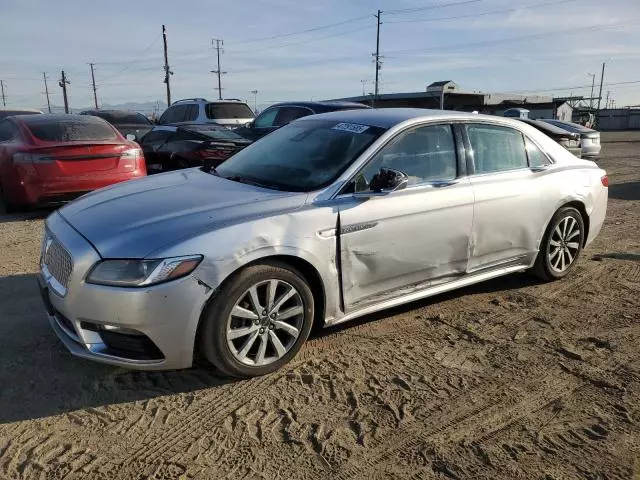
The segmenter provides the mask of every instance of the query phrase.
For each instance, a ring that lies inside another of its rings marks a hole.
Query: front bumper
[[[47,229],[55,239],[63,245],[73,259],[73,269],[67,285],[62,289],[46,268],[42,268],[38,280],[43,299],[52,328],[72,354],[100,362],[129,368],[145,370],[158,370],[188,368],[192,365],[196,333],[200,316],[212,289],[197,281],[193,275],[172,282],[144,288],[123,288],[89,284],[84,281],[85,275],[100,257],[90,244],[66,223],[59,214],[55,213],[47,221]]]

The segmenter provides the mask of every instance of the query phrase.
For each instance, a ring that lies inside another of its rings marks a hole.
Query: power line
[[[346,35],[360,31],[366,30],[372,28],[372,25],[368,25],[356,28],[331,34],[300,41],[264,47],[262,48],[246,50],[231,50],[226,53],[246,53],[269,50],[274,49],[300,45],[303,44],[311,43],[329,38],[341,36]]]
[[[556,36],[560,36],[578,33],[604,30],[616,27],[627,26],[640,23],[640,18],[629,22],[623,22],[604,25],[595,25],[584,27],[580,27],[573,29],[567,29],[560,31],[553,31],[521,36],[474,42],[459,44],[438,46],[423,48],[389,51],[386,53],[394,55],[404,55],[422,52],[452,50],[474,46],[484,46],[496,44],[507,44],[510,42],[525,40],[531,40]]]
[[[440,3],[427,6],[423,7],[407,8],[403,9],[387,10],[383,12],[389,15],[393,15],[407,13],[412,13],[418,11],[432,10],[437,9],[450,7],[463,5],[473,3],[477,3],[483,0],[463,0],[463,1]]]
[[[416,19],[409,19],[393,20],[386,22],[390,24],[405,23],[432,22],[471,18],[514,12],[526,9],[532,9],[550,6],[554,6],[577,1],[579,0],[558,0],[556,1],[520,6],[516,8],[503,9],[477,13],[451,16],[445,17],[436,17]]]
[[[128,62],[124,68],[113,74],[105,77],[103,80],[103,84],[107,80],[115,77],[128,70],[132,66],[136,63],[140,62],[142,59],[149,51],[158,41],[163,35],[158,35],[148,47],[140,54],[139,58]]]
[[[545,92],[564,91],[568,90],[587,89],[591,89],[591,84],[586,84],[584,85],[559,87],[540,89],[516,90],[510,91],[510,93],[526,93]],[[631,80],[633,81],[611,82],[606,82],[602,84],[605,86],[612,86],[631,85],[640,84],[640,80]]]
[[[362,20],[371,18],[371,15],[363,15],[365,16],[356,17],[339,22],[324,25],[316,27],[292,32],[275,35],[264,37],[232,42],[233,45],[260,42],[274,39],[281,38],[309,33],[327,29],[351,23]]]

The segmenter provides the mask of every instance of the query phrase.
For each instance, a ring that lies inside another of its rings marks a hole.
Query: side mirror
[[[400,171],[386,168],[381,168],[379,172],[375,174],[369,185],[369,191],[355,193],[354,196],[362,198],[367,198],[375,196],[383,196],[395,191],[403,190],[408,184],[408,176],[404,173]]]
[[[127,140],[131,141],[135,141],[137,139],[136,135],[132,134],[127,134],[126,137]]]

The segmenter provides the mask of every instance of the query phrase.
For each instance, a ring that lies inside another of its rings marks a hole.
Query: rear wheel
[[[16,213],[24,210],[24,207],[13,203],[8,199],[4,189],[0,185],[0,198],[4,207],[5,213]]]
[[[275,371],[293,358],[309,335],[313,322],[314,302],[311,290],[300,274],[289,266],[277,263],[250,266],[225,283],[214,299],[205,313],[199,337],[200,350],[206,359],[226,375],[237,377],[247,377],[263,375]]]
[[[551,281],[564,278],[574,266],[581,252],[584,241],[584,222],[582,216],[578,210],[572,207],[564,207],[556,212],[549,225],[542,240],[533,271],[538,277],[546,281]]]

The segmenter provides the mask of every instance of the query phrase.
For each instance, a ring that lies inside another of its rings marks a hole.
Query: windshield
[[[250,183],[257,183],[264,186],[290,191],[311,191],[329,185],[369,146],[386,130],[378,127],[324,120],[298,120],[270,134],[236,154],[217,168],[217,172],[220,176]]]
[[[567,122],[558,121],[549,119],[545,119],[544,121],[567,131],[575,133],[586,133],[593,132],[594,130],[586,128],[580,125]]]
[[[210,103],[206,105],[206,114],[209,119],[233,119],[238,118],[243,119],[247,118],[249,119],[254,118],[254,115],[250,108],[245,104],[241,103]]]
[[[184,129],[202,135],[203,135],[215,140],[238,141],[246,141],[244,138],[230,130],[225,128],[215,127],[217,126],[202,124],[204,125],[194,125]]]

